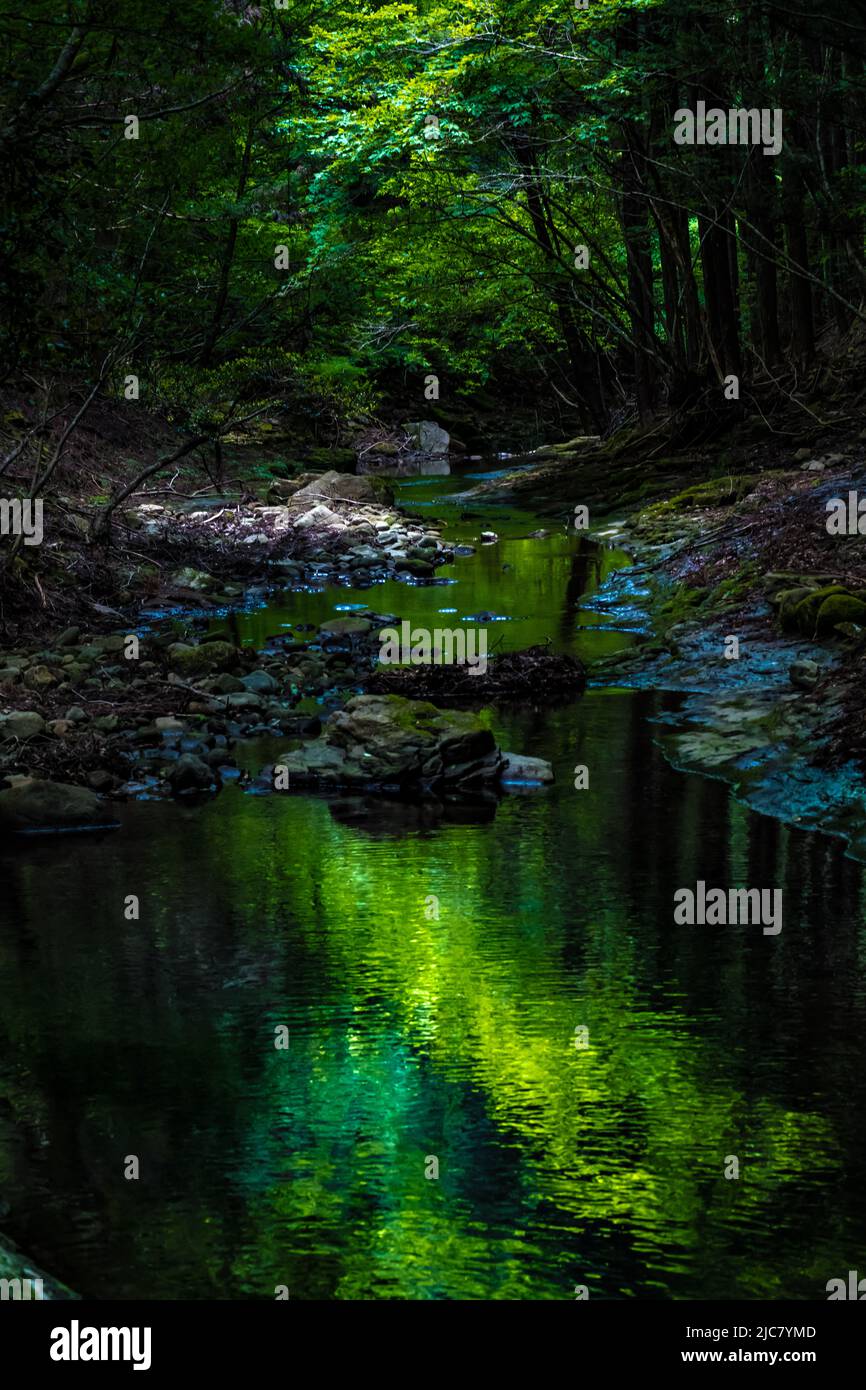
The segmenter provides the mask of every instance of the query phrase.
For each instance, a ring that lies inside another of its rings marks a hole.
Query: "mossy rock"
[[[821,636],[829,634],[840,624],[855,624],[859,626],[866,626],[866,603],[861,599],[847,593],[839,593],[830,596],[824,600],[817,614],[815,625],[815,634]]]
[[[732,476],[728,475],[689,487],[672,497],[648,509],[650,515],[659,515],[667,513],[693,510],[699,508],[709,508],[735,505],[751,492],[760,480],[760,475]]]
[[[799,630],[797,611],[800,603],[809,598],[815,591],[810,587],[803,585],[780,591],[774,596],[772,601],[777,605],[779,620],[783,630],[793,632]]]
[[[820,609],[826,600],[831,597],[848,594],[843,585],[835,584],[813,591],[796,603],[789,619],[799,632],[810,637],[815,635],[817,620]]]
[[[191,676],[214,673],[229,670],[238,664],[238,651],[232,644],[218,640],[206,642],[199,646],[193,646],[183,643],[173,643],[168,649],[167,655],[169,667],[180,675]]]
[[[762,586],[772,602],[777,602],[782,593],[797,589],[806,592],[826,587],[834,582],[831,577],[816,575],[805,575],[791,571],[779,571],[765,574],[762,579]]]

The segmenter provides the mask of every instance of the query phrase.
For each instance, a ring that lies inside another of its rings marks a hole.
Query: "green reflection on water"
[[[3,863],[7,905],[1,925],[0,1193],[14,1206],[8,1228],[34,1255],[86,1294],[104,1297],[271,1297],[285,1283],[294,1298],[571,1298],[578,1283],[597,1297],[823,1297],[826,1280],[857,1266],[864,1226],[862,1040],[866,1026],[862,873],[832,842],[782,828],[743,809],[723,785],[673,772],[660,757],[647,721],[660,699],[646,694],[596,690],[560,710],[497,717],[503,744],[551,759],[558,779],[550,791],[505,798],[493,817],[464,808],[460,824],[391,803],[243,795],[234,787],[206,806],[130,805],[122,836],[30,846]],[[580,546],[566,536],[526,545],[525,583],[505,593],[490,551],[467,563],[458,607],[502,610],[525,595],[528,627],[542,636],[580,620],[567,590]],[[784,888],[786,925],[777,939],[750,928],[674,927],[673,890],[697,881]],[[451,590],[397,587],[392,609],[414,619]],[[276,620],[273,611],[242,618],[256,641]],[[141,1182],[123,1180],[124,1156],[140,1156]],[[141,921],[123,919],[126,894],[141,896]],[[609,558],[584,556],[591,589]],[[590,790],[573,790],[571,769],[589,765]],[[276,1026],[289,1025],[290,1050],[274,1050]],[[740,1158],[740,1180],[724,1180],[727,1155]],[[439,1158],[439,1181],[424,1178],[427,1157]],[[588,1028],[589,1047],[574,1048],[575,1028]],[[424,912],[431,893],[440,899],[438,921]]]
[[[17,928],[4,928],[0,972],[5,1008],[4,1086],[26,1138],[1,1145],[0,1189],[11,1194],[23,1229],[84,1292],[204,1297],[269,1295],[284,1282],[296,1297],[569,1297],[576,1282],[600,1296],[815,1296],[849,1255],[863,1210],[852,1172],[863,1162],[858,1039],[849,1030],[864,1013],[852,918],[837,922],[832,943],[822,941],[821,895],[846,881],[860,893],[860,871],[821,844],[760,821],[731,801],[724,787],[671,773],[642,734],[636,699],[597,692],[551,720],[541,744],[564,750],[578,736],[602,776],[595,792],[572,792],[565,775],[551,795],[508,799],[493,822],[388,836],[341,822],[349,808],[310,798],[249,798],[232,791],[201,811],[134,806],[125,838],[33,855],[13,872]],[[777,881],[800,906],[774,941],[749,928],[711,932],[672,927],[672,887],[706,873],[708,881]],[[134,887],[142,896],[142,922],[122,921],[122,897]],[[142,1184],[122,1181],[125,1154],[140,1155]],[[821,958],[826,976],[818,1009],[809,983]],[[59,913],[49,871],[62,877],[69,904]],[[289,1052],[273,1049],[275,1025],[291,1027]],[[727,1154],[743,1165],[738,1183],[722,1178]],[[424,1179],[426,1156],[439,1156],[440,1181]],[[637,778],[644,789],[644,817],[631,812]],[[426,920],[428,894],[440,897],[440,920]],[[574,1049],[575,1027],[589,1028],[589,1048]]]
[[[439,498],[435,506],[419,509],[419,515],[440,517],[445,523],[444,538],[455,544],[471,543],[477,547],[474,555],[461,557],[436,571],[436,583],[415,585],[390,580],[360,590],[330,586],[322,592],[297,591],[269,600],[265,606],[213,621],[213,629],[225,629],[242,645],[261,647],[269,637],[285,632],[284,624],[322,624],[342,605],[368,605],[375,612],[409,618],[428,629],[458,626],[487,628],[489,649],[515,650],[550,640],[561,650],[589,659],[620,649],[634,639],[617,631],[583,631],[606,623],[605,615],[581,608],[581,602],[591,598],[611,573],[629,563],[627,555],[616,547],[595,545],[583,534],[549,522],[546,538],[531,538],[538,519],[518,511],[477,510],[463,520],[460,506]],[[492,525],[500,539],[495,544],[481,544],[478,534]],[[487,612],[505,621],[466,622],[465,618]]]

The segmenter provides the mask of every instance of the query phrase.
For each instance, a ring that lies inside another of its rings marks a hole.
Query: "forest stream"
[[[1,856],[8,910],[0,919],[0,988],[7,1045],[0,1068],[0,1194],[11,1206],[1,1225],[35,1259],[85,1297],[167,1299],[272,1298],[280,1285],[295,1299],[571,1299],[580,1285],[594,1298],[819,1298],[828,1274],[855,1267],[866,1216],[866,1086],[861,1061],[866,1015],[863,870],[836,839],[787,827],[744,806],[724,782],[675,770],[662,755],[653,718],[677,707],[679,695],[591,683],[581,698],[549,708],[494,712],[500,743],[553,764],[552,787],[508,790],[495,805],[464,806],[438,819],[419,805],[368,795],[263,794],[228,783],[217,797],[195,805],[141,799],[122,808],[123,833],[36,841]],[[261,647],[275,634],[369,606],[427,626],[484,626],[500,652],[545,643],[586,660],[632,644],[644,621],[631,584],[609,580],[631,562],[623,551],[547,523],[524,511],[461,501],[475,475],[403,480],[397,498],[404,508],[445,519],[448,539],[478,546],[424,583],[286,593],[213,622],[240,644]],[[671,912],[675,890],[700,881],[784,889],[784,930],[676,926]],[[277,751],[260,740],[237,748],[242,765],[258,771]],[[141,897],[141,920],[125,921],[117,908],[129,892]],[[124,1181],[126,1155],[139,1157],[141,1180]],[[576,766],[589,768],[589,787],[575,787]],[[288,1028],[289,1047],[274,1047],[278,1028]],[[736,1156],[741,1180],[724,1177]],[[499,539],[478,544],[483,525]]]

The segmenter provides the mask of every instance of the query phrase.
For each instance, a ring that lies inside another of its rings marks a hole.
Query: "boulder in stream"
[[[218,784],[218,777],[209,765],[199,757],[187,752],[174,762],[165,776],[174,794],[178,796],[191,793],[208,792]]]
[[[280,763],[288,769],[290,779],[348,785],[406,785],[466,788],[494,784],[498,779],[502,760],[493,735],[477,714],[469,711],[440,710],[427,702],[409,700],[393,695],[362,695],[350,700],[344,709],[332,715],[321,738],[280,758]]]
[[[481,716],[469,710],[442,710],[431,704],[394,695],[360,695],[349,701],[345,708],[331,716],[320,739],[282,755],[278,763],[289,771],[289,781],[340,786],[380,786],[452,792],[473,792],[498,786],[505,762],[494,737]],[[548,765],[536,759],[538,774],[532,781],[553,780]],[[547,768],[550,776],[541,776],[541,767]]]
[[[0,792],[0,832],[12,834],[80,832],[118,827],[119,822],[108,806],[92,791],[79,786],[36,779],[24,779]]]
[[[421,452],[436,455],[447,455],[450,443],[450,434],[435,422],[423,420],[415,422],[410,422],[405,425],[406,431],[414,441]]]

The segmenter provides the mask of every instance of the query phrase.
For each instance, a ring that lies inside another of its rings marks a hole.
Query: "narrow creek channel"
[[[860,1061],[866,1025],[864,875],[838,841],[784,827],[741,806],[723,783],[674,771],[660,754],[651,717],[675,699],[648,691],[590,687],[580,700],[550,710],[496,715],[502,745],[552,762],[554,787],[505,796],[495,811],[469,807],[438,821],[420,809],[363,796],[255,795],[231,784],[205,805],[139,801],[124,808],[121,834],[26,844],[0,858],[0,1196],[11,1208],[1,1224],[34,1258],[88,1298],[271,1298],[280,1284],[295,1298],[573,1298],[576,1284],[603,1298],[823,1298],[826,1280],[858,1266],[866,1222],[866,1086]],[[476,619],[504,649],[550,640],[558,649],[592,657],[634,641],[640,614],[606,606],[603,583],[628,557],[560,529],[529,539],[544,522],[506,507],[481,509],[448,499],[468,483],[459,477],[404,481],[401,504],[447,519],[449,536],[478,546],[426,584],[291,593],[218,621],[248,644],[357,604],[434,629]],[[674,926],[673,892],[700,881],[784,889],[784,930]],[[248,745],[242,758],[260,768],[275,749]],[[124,897],[140,896],[141,920],[124,920]],[[135,1154],[141,1178],[124,1180],[124,1157]],[[589,788],[574,789],[575,765],[589,768]],[[289,1049],[274,1048],[277,1026],[289,1027]],[[424,1177],[430,1156],[439,1158],[439,1180]],[[739,1159],[739,1179],[725,1179],[731,1155]],[[478,544],[488,526],[500,539]]]

